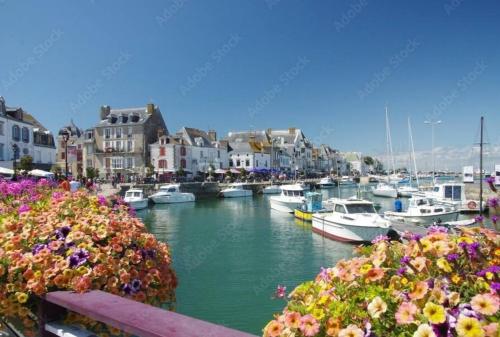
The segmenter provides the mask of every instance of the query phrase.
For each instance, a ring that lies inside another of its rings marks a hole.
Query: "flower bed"
[[[406,243],[390,242],[383,238],[376,240],[372,246],[357,248],[358,257],[339,261],[335,267],[322,270],[315,280],[298,286],[289,296],[286,308],[264,327],[264,337],[338,336],[343,337],[381,337],[385,336],[416,337],[498,337],[500,274],[500,236],[494,231],[482,228],[463,229],[459,235],[451,235],[441,228],[431,228],[427,236],[408,235]]]
[[[177,284],[176,276],[171,267],[171,258],[167,245],[157,241],[153,235],[147,232],[143,223],[132,215],[125,204],[117,203],[113,205],[104,198],[91,195],[86,192],[67,193],[56,188],[43,179],[36,183],[28,180],[17,182],[0,181],[0,317],[21,319],[25,328],[34,327],[33,314],[39,297],[50,291],[67,290],[82,292],[92,289],[98,289],[154,305],[172,303],[175,299],[174,290]],[[26,335],[34,335],[34,330],[27,330]],[[79,321],[72,315],[72,321]]]

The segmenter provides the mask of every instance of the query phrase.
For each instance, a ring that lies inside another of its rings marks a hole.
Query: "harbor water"
[[[259,335],[266,322],[272,319],[272,315],[284,308],[285,300],[274,298],[277,285],[285,285],[288,293],[301,283],[313,279],[320,271],[321,267],[333,266],[339,259],[352,257],[353,245],[332,241],[312,232],[311,225],[295,219],[292,215],[270,210],[268,196],[254,195],[253,197],[226,199],[206,199],[187,204],[155,205],[138,213],[153,234],[170,245],[173,256],[173,264],[179,279],[176,308],[179,313],[236,329]],[[371,198],[382,206],[381,212],[393,208],[393,200],[388,198]],[[356,194],[357,187],[341,187],[341,197],[346,198]],[[323,190],[323,199],[340,195],[335,187],[330,190]]]

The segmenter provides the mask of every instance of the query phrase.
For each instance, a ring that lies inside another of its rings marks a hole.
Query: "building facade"
[[[113,109],[108,106],[102,106],[100,110],[100,122],[91,130],[85,132],[82,148],[83,148],[85,168],[92,167],[98,171],[101,178],[108,179],[116,178],[120,181],[132,181],[143,178],[150,174],[149,170],[150,158],[149,145],[158,141],[158,135],[162,133],[168,136],[168,131],[159,107],[148,103],[146,107],[121,109]]]
[[[0,166],[10,168],[14,168],[14,158],[17,164],[23,156],[31,156],[33,160],[33,167],[47,170],[55,163],[56,151],[54,140],[52,133],[30,114],[19,107],[7,107],[4,98],[0,96]]]
[[[61,128],[58,133],[57,140],[58,147],[57,148],[57,166],[62,173],[76,177],[84,175],[83,164],[82,139],[83,131],[73,123],[72,119],[69,124]],[[66,132],[68,136],[67,143],[63,136]],[[66,161],[68,164],[68,171],[66,174]]]

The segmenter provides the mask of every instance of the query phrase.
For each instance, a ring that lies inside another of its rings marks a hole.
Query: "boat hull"
[[[230,198],[247,197],[251,197],[253,194],[251,190],[233,190],[231,191],[222,191],[221,194],[224,198]]]
[[[394,221],[405,223],[408,223],[420,225],[428,225],[432,224],[436,222],[441,223],[457,221],[458,220],[459,212],[457,211],[438,214],[420,215],[419,216],[406,214],[402,212],[396,212],[388,211],[384,213],[387,220]]]
[[[333,222],[328,220],[321,216],[313,215],[312,222],[312,231],[333,240],[350,243],[358,243],[369,242],[379,235],[386,235],[390,229],[390,227],[371,227],[355,226]]]
[[[372,192],[374,196],[382,197],[395,198],[397,197],[397,190],[389,190],[391,189],[386,190],[374,189]]]
[[[129,201],[125,200],[129,205],[130,207],[136,210],[144,209],[148,207],[148,199],[142,199],[144,200],[139,200]]]
[[[289,213],[293,213],[295,209],[300,207],[302,205],[302,201],[292,200],[286,200],[278,199],[281,197],[271,197],[270,201],[270,205],[271,209],[277,210],[277,211]]]
[[[154,196],[156,195],[151,196],[151,200],[156,204],[166,204],[177,203],[194,202],[195,200],[195,196],[191,194],[184,194],[182,195],[162,195]]]
[[[308,211],[304,211],[300,209],[295,209],[294,212],[295,219],[296,218],[304,221],[311,222],[312,220],[313,213]]]
[[[264,194],[280,194],[281,192],[281,188],[277,187],[267,187],[262,190],[263,195]]]
[[[332,189],[336,186],[333,184],[319,184],[319,188],[322,189]]]

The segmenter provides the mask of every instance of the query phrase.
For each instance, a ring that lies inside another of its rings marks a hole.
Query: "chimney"
[[[111,110],[110,106],[106,105],[102,105],[100,109],[100,119],[102,120],[106,119]]]
[[[211,139],[209,140],[214,142],[217,141],[217,134],[215,130],[209,130],[208,133],[208,138]]]
[[[155,107],[153,103],[148,103],[146,107],[146,110],[149,115],[152,115],[154,113]]]
[[[291,134],[295,134],[296,128],[294,127],[292,127],[288,129],[290,135]]]

